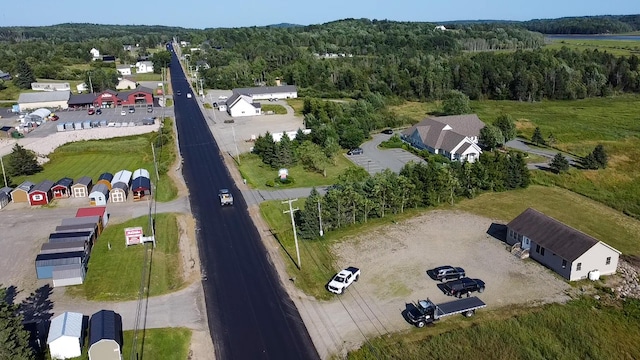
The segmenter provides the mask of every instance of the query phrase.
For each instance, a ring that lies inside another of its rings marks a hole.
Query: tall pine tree
[[[298,233],[302,239],[317,239],[320,235],[320,221],[318,207],[319,209],[318,203],[322,209],[322,198],[314,187],[306,200],[304,208],[296,214],[298,217],[296,221],[297,225]]]
[[[23,360],[31,360],[35,358],[32,350],[29,344],[29,334],[24,328],[22,324],[22,315],[19,314],[15,305],[11,304],[6,301],[6,288],[0,288],[0,359]]]
[[[23,59],[18,59],[17,64],[17,75],[14,80],[14,84],[18,87],[22,89],[31,89],[31,83],[36,82],[36,79],[31,68],[27,62]]]
[[[7,168],[8,173],[12,176],[31,175],[41,171],[43,167],[38,163],[36,155],[33,151],[28,150],[16,143],[12,149],[12,153],[8,155]]]

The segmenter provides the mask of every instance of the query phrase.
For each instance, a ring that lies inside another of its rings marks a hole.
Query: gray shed
[[[82,126],[84,130],[85,129],[90,129],[91,127],[91,120],[88,120],[84,121]]]
[[[90,245],[88,242],[80,240],[82,241],[61,242],[55,243],[44,243],[41,247],[40,254],[62,253],[69,252],[77,252],[82,251],[88,254],[90,251]]]
[[[110,310],[101,310],[91,316],[90,322],[89,343],[89,348],[88,352],[89,360],[121,360],[123,339],[122,332],[122,319],[120,315]]]
[[[71,187],[73,197],[86,197],[89,195],[89,191],[93,185],[92,178],[85,176],[86,177],[82,177],[75,182]]]
[[[58,132],[64,132],[65,130],[65,124],[61,123],[58,123],[56,126]]]
[[[86,241],[92,243],[95,238],[96,234],[94,231],[74,231],[76,232],[70,231],[72,232],[50,233],[48,242],[55,243],[77,241]]]
[[[57,266],[53,269],[52,273],[53,287],[59,287],[77,285],[83,284],[85,277],[86,273],[86,269],[84,264],[71,264],[69,265],[65,265]]]
[[[101,223],[100,216],[96,215],[94,216],[77,217],[64,219],[60,222],[62,226],[66,226],[84,224],[98,224],[99,227]]]
[[[73,125],[74,130],[81,130],[83,128],[82,121],[77,121],[79,122],[74,122]]]
[[[11,200],[11,193],[13,189],[9,187],[2,187],[4,188],[0,188],[0,209],[4,208]]]
[[[39,279],[50,279],[53,275],[53,269],[58,266],[64,265],[81,264],[85,264],[86,254],[82,251],[80,252],[59,253],[51,254],[41,254],[37,255],[35,262],[37,277]]]
[[[74,128],[74,124],[71,122],[66,122],[68,123],[64,123],[64,130],[73,130]]]
[[[68,225],[60,225],[55,228],[55,232],[76,231],[94,231],[97,235],[98,233],[99,235],[100,231],[98,224],[94,223],[93,219],[89,222],[80,224]]]

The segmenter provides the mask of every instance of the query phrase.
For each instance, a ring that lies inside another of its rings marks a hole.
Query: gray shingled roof
[[[477,137],[481,128],[484,127],[484,123],[474,114],[470,115],[463,115],[439,117],[428,117],[401,133],[405,136],[411,136],[416,130],[424,144],[434,149],[441,149],[451,153],[455,147],[466,137]]]
[[[37,191],[46,192],[50,191],[54,184],[54,182],[49,180],[43,180],[32,188],[29,192],[30,193],[36,192]]]
[[[600,241],[586,234],[540,212],[532,208],[529,208],[512,220],[507,226],[510,229],[529,238],[534,242],[570,262],[574,261]]]
[[[241,94],[246,95],[268,94],[290,92],[296,92],[298,88],[294,85],[285,85],[281,86],[273,86],[259,87],[243,88],[239,88],[233,89],[233,92]]]
[[[70,96],[70,91],[52,91],[50,92],[24,93],[21,93],[19,96],[18,103],[36,103],[40,102],[61,101],[68,101]]]
[[[485,125],[478,117],[476,114],[468,114],[464,115],[459,115],[438,117],[430,118],[436,121],[449,125],[456,132],[465,136],[470,137],[478,137],[480,131]]]
[[[80,178],[76,181],[75,185],[82,185],[89,186],[91,183],[92,185],[92,178],[90,177],[85,176]]]
[[[31,190],[35,185],[33,182],[27,181],[25,181],[19,185],[17,185],[19,186],[12,191],[15,191],[19,189],[26,192],[30,192]]]
[[[86,94],[71,94],[69,99],[68,101],[68,105],[80,105],[91,104],[96,100],[97,96],[97,94],[93,93],[88,93]]]

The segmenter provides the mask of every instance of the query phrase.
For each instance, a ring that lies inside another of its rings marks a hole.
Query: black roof
[[[93,104],[97,97],[97,94],[93,93],[89,93],[85,94],[71,94],[69,99],[68,101],[68,105],[80,105]]]
[[[122,348],[122,319],[120,315],[111,310],[101,310],[91,316],[90,323],[90,339],[89,344],[90,346],[102,340],[115,340]]]
[[[150,179],[147,178],[143,176],[138,177],[132,181],[131,190],[137,192],[143,190],[148,190],[151,188],[151,184]]]
[[[69,178],[62,178],[56,182],[54,186],[61,185],[59,186],[70,187],[73,183],[73,179]]]
[[[70,232],[51,233],[49,236],[49,240],[53,239],[72,238],[84,238],[89,237],[91,236],[93,232],[91,231],[68,231]]]
[[[99,176],[98,181],[103,180],[108,180],[106,181],[111,182],[113,179],[113,174],[106,172]]]
[[[68,252],[56,253],[38,254],[36,258],[36,261],[48,260],[61,259],[70,258],[74,258],[78,257],[83,258],[87,255],[84,251],[78,251],[76,252]]]
[[[85,176],[80,178],[76,181],[76,184],[79,184],[88,186],[92,184],[92,178],[90,177]]]
[[[0,131],[5,132],[7,132],[14,129],[13,127],[8,126],[4,126],[0,128]]]

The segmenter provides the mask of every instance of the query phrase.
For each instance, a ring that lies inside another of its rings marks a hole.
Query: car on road
[[[384,134],[391,135],[393,134],[393,130],[391,129],[386,129],[381,132]]]
[[[192,94],[191,93],[187,93],[187,98],[190,98],[188,99],[192,98]]]
[[[181,95],[181,91],[177,91],[176,93],[179,97]]]
[[[354,148],[356,149],[352,149],[347,152],[347,155],[359,155],[363,154],[363,149],[361,148]]]
[[[121,110],[120,115],[122,116],[126,116],[127,114],[128,113],[124,110]]]
[[[353,282],[358,281],[360,274],[360,269],[353,267],[348,267],[341,271],[334,276],[327,286],[327,290],[335,294],[342,294],[346,288],[350,286]]]
[[[233,197],[229,190],[227,189],[220,189],[219,191],[219,195],[221,206],[229,205],[233,205]]]
[[[447,266],[441,266],[427,271],[428,275],[435,280],[443,281],[447,280],[456,279],[463,279],[466,275],[464,268],[445,265]]]
[[[468,298],[472,292],[477,292],[482,293],[485,289],[485,283],[479,279],[464,278],[457,280],[448,282],[441,286],[446,295],[453,296],[460,298],[465,294]]]

